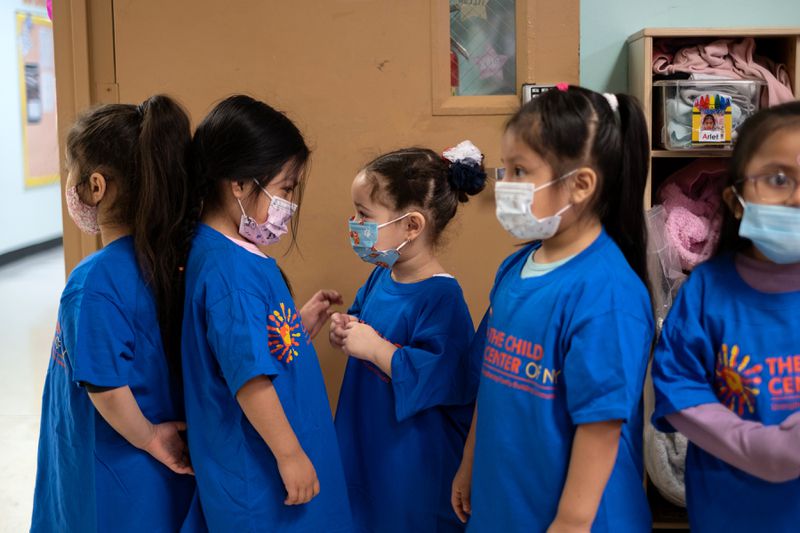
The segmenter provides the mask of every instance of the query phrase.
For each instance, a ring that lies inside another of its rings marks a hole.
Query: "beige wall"
[[[340,289],[349,303],[370,270],[350,249],[345,224],[352,212],[348,186],[359,167],[380,152],[407,145],[425,145],[439,151],[468,137],[485,152],[487,166],[499,166],[499,141],[505,116],[433,116],[431,90],[431,4],[424,0],[229,1],[115,0],[113,14],[113,80],[121,102],[139,102],[155,92],[166,92],[183,101],[197,123],[219,99],[236,92],[248,93],[286,112],[301,128],[314,151],[310,179],[304,200],[299,237],[300,251],[278,260],[294,284],[299,306],[319,287]],[[497,224],[490,190],[463,207],[451,227],[442,256],[444,265],[460,280],[476,321],[483,313],[496,266],[512,249],[512,241]],[[578,0],[530,1],[525,27],[530,28],[528,74],[538,82],[578,81]],[[315,341],[333,404],[338,393],[345,356],[329,348],[326,329]],[[98,27],[88,33],[102,38],[109,21],[100,8]]]

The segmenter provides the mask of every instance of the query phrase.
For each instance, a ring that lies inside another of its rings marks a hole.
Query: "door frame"
[[[68,172],[64,163],[64,150],[66,138],[70,128],[80,112],[94,105],[102,103],[115,103],[119,101],[116,83],[114,51],[113,3],[106,0],[60,0],[53,3],[53,22],[55,58],[58,129],[60,158],[62,217],[65,269],[67,276],[83,257],[99,249],[101,245],[99,237],[83,234],[70,219],[63,194]]]

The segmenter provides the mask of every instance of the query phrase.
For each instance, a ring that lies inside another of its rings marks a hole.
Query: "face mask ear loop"
[[[260,190],[266,194],[271,201],[275,198],[268,192],[266,188],[262,187],[260,183],[254,178],[253,177],[253,181]]]
[[[539,187],[534,187],[534,192],[544,189],[548,187],[577,173],[581,169],[575,169],[557,178],[550,181]]]
[[[555,183],[562,178],[557,178],[559,179],[549,181],[541,186],[533,188],[534,192],[536,192],[540,191],[549,187]]]
[[[407,213],[395,219],[389,221],[385,223],[378,225],[378,229],[380,229],[384,227],[392,224],[401,220],[402,220],[410,215],[412,213]]]
[[[561,216],[561,215],[572,207],[572,204],[568,204],[568,205],[558,211],[554,216]]]
[[[241,201],[238,197],[237,199],[238,205],[239,205],[243,216],[249,218],[244,209]]]
[[[731,187],[736,197],[740,203],[743,209],[746,208],[746,202],[737,190],[735,186]]]

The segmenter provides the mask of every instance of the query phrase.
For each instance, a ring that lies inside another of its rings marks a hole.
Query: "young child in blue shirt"
[[[85,113],[72,127],[66,140],[67,166],[66,203],[70,216],[84,233],[100,236],[104,248],[84,259],[71,273],[62,295],[42,401],[42,414],[31,532],[139,532],[170,532],[179,530],[187,519],[195,485],[181,432],[185,429],[183,403],[180,390],[180,308],[183,300],[180,270],[186,250],[182,224],[187,187],[186,154],[191,138],[188,116],[176,102],[165,96],[153,96],[140,105],[118,104],[100,106]],[[191,524],[184,531],[196,530]]]
[[[376,265],[346,314],[333,314],[330,341],[349,355],[335,420],[355,523],[360,532],[456,532],[464,529],[449,504],[449,484],[458,466],[469,423],[478,382],[469,375],[468,348],[475,329],[459,284],[437,260],[436,245],[460,204],[483,189],[485,181],[480,150],[467,141],[441,155],[428,149],[408,148],[384,154],[371,161],[354,179],[351,190],[356,217],[348,223],[353,249],[364,261]]]
[[[349,503],[329,405],[320,367],[311,339],[327,321],[330,304],[342,302],[336,291],[319,291],[299,312],[276,261],[265,253],[290,230],[301,194],[310,152],[300,132],[286,116],[262,102],[241,95],[228,98],[218,104],[198,126],[192,143],[192,196],[189,219],[200,220],[186,267],[186,294],[182,341],[183,369],[189,442],[203,514],[210,531],[332,532],[352,531]]]
[[[647,174],[648,138],[644,117],[635,99],[625,95],[603,95],[578,87],[562,85],[525,105],[509,120],[501,145],[506,174],[495,186],[496,214],[502,226],[516,237],[530,242],[506,259],[497,272],[488,310],[472,345],[483,359],[476,410],[460,468],[453,482],[452,506],[473,532],[513,531],[528,532],[592,531],[601,532],[651,531],[651,519],[642,484],[642,389],[654,328],[647,285],[643,199]]]
[[[655,353],[652,372],[657,404],[652,422],[663,431],[680,431],[690,440],[686,461],[687,505],[692,532],[796,531],[800,522],[800,313],[800,103],[792,102],[760,111],[742,126],[731,160],[728,185],[722,194],[725,208],[721,237],[715,257],[695,269],[683,285],[668,316]]]

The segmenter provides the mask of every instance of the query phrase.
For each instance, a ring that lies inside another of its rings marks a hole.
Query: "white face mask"
[[[543,189],[574,174],[576,169],[537,188],[531,183],[498,181],[495,185],[496,215],[500,223],[509,233],[518,238],[528,240],[544,240],[553,236],[557,231],[560,224],[562,214],[570,208],[572,204],[566,206],[553,215],[539,219],[531,212],[535,192]]]

